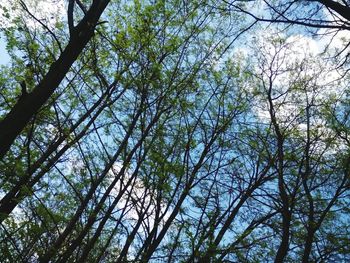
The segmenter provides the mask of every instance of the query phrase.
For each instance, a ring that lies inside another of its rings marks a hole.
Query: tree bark
[[[349,6],[345,6],[337,2],[330,0],[317,0],[318,2],[322,4],[328,8],[329,8],[337,13],[347,20],[350,21],[350,8]]]

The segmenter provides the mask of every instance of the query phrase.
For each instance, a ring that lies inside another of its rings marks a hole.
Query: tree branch
[[[68,20],[69,34],[72,35],[74,30],[74,17],[73,19],[74,4],[75,0],[69,0],[68,8],[67,13]]]
[[[337,2],[330,0],[315,0],[318,2],[331,9],[337,13],[350,22],[350,7],[346,6],[343,5]]]

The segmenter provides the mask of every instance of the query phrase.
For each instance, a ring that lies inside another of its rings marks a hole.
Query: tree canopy
[[[350,110],[349,89],[350,2],[331,0],[256,1],[206,0],[187,1],[169,0],[19,0],[0,4],[0,41],[5,42],[10,61],[0,66],[0,262],[317,262],[350,262]]]

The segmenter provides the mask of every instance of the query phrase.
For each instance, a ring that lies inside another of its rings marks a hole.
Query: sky
[[[0,65],[4,65],[10,62],[10,58],[7,52],[6,51],[6,44],[3,38],[0,35]]]

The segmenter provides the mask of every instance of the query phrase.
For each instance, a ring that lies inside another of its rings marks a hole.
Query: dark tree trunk
[[[40,83],[36,86],[32,92],[27,94],[20,99],[0,123],[0,159],[4,157],[16,138],[22,131],[27,124],[40,109],[49,99],[62,81],[72,65],[76,60],[89,41],[92,37],[97,23],[102,13],[108,4],[110,0],[104,0],[102,1],[94,1],[87,13],[80,23],[73,30],[68,44],[57,61],[52,64],[49,70]]]

